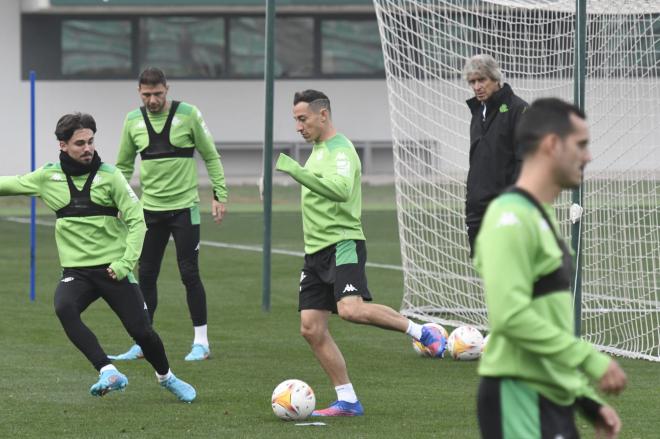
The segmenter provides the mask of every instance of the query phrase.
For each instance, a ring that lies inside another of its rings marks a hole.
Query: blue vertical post
[[[31,197],[30,210],[30,301],[34,302],[36,298],[36,264],[35,260],[36,254],[36,197]],[[29,72],[30,88],[30,119],[31,123],[30,127],[31,139],[31,171],[34,171],[36,166],[35,137],[35,90],[36,74],[33,70]]]

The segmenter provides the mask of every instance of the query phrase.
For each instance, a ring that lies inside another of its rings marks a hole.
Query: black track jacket
[[[514,143],[514,134],[515,128],[522,114],[528,106],[526,102],[514,94],[509,84],[505,83],[501,89],[494,93],[486,103],[486,119],[482,122],[482,113],[481,102],[474,97],[466,101],[472,114],[470,133],[469,168],[467,180],[466,203],[466,225],[478,225],[484,216],[488,203],[498,195],[506,188],[514,183],[520,171],[522,159],[519,149]]]

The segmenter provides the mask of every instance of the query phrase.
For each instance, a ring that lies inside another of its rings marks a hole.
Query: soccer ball
[[[444,354],[444,351],[438,354],[437,352],[433,352],[416,339],[412,337],[412,344],[413,348],[418,355],[425,357],[435,357],[442,358]],[[448,337],[448,332],[444,327],[439,324],[435,323],[427,323],[423,326],[432,326],[437,328],[446,340]]]
[[[288,379],[279,384],[274,390],[272,394],[272,408],[276,416],[283,420],[300,420],[305,418],[311,414],[315,407],[315,395],[310,386],[301,380],[293,379]]]
[[[488,334],[484,337],[482,349],[482,353],[483,353],[489,340],[490,334]]]
[[[482,334],[475,328],[471,326],[460,326],[453,330],[448,339],[447,348],[450,354],[454,359],[461,360],[474,360],[479,358],[483,350],[484,339]]]

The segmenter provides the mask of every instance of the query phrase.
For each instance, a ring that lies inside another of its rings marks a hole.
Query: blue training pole
[[[36,251],[36,197],[31,197],[30,210],[31,208],[30,217],[30,301],[34,302],[36,298],[36,288],[35,284],[36,272],[36,265],[35,261]],[[31,171],[34,171],[36,166],[35,139],[35,88],[36,74],[33,70],[29,72],[30,88],[30,115],[31,123],[30,127],[31,131]]]

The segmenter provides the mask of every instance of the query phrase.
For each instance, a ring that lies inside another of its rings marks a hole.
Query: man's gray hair
[[[477,74],[482,77],[486,77],[499,83],[502,83],[502,72],[496,60],[492,56],[485,54],[479,54],[469,58],[464,67],[463,72],[464,79],[467,81],[471,75]]]

